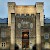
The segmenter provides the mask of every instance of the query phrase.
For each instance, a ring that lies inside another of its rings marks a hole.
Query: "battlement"
[[[43,5],[44,7],[44,2],[36,2],[36,5]]]
[[[16,14],[16,17],[20,17],[22,18],[29,17],[27,18],[31,17],[29,18],[36,16],[33,14]]]
[[[15,2],[8,2],[9,5],[12,5],[13,4],[14,6]]]
[[[18,17],[22,17],[23,18],[25,16],[25,17],[34,17],[35,15],[38,15],[36,13],[40,13],[40,21],[41,21],[41,24],[43,27],[44,23],[43,22],[44,22],[44,14],[43,11],[44,9],[43,9],[44,2],[36,2],[36,5],[19,5],[19,6],[15,4],[15,2],[8,2],[8,25],[10,25],[11,26],[11,13],[15,13],[16,14],[16,17],[18,16]],[[31,14],[34,14],[34,16],[32,16]],[[17,15],[17,14],[19,14]],[[43,16],[41,17],[41,16]]]
[[[16,3],[15,5],[15,2],[8,2],[8,7],[12,7],[10,8],[15,7]]]

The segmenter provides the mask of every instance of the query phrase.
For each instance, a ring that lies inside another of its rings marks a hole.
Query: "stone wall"
[[[45,27],[41,27],[41,37],[42,49],[50,49],[50,26],[43,26]],[[48,37],[45,37],[46,36]]]
[[[11,50],[14,50],[15,48],[15,13],[11,13]]]
[[[40,18],[41,26],[44,26],[44,8],[43,10],[44,3],[42,2],[37,2],[36,5],[32,5],[28,6],[30,5],[24,6],[18,6],[13,2],[8,2],[8,26],[11,26],[11,13],[20,14],[31,14],[29,15],[33,14],[36,15],[36,13],[40,13]]]
[[[8,26],[11,26],[11,13],[15,13],[15,2],[8,2]]]
[[[32,49],[32,47],[35,45],[36,42],[35,42],[36,40],[35,39],[36,39],[36,30],[35,29],[36,29],[36,24],[35,21],[37,20],[35,19],[36,18],[34,14],[31,15],[29,14],[29,16],[25,15],[24,16],[21,16],[22,14],[20,15],[19,13],[19,16],[16,15],[16,25],[15,26],[16,26],[16,29],[15,30],[16,30],[16,44],[19,46],[19,48],[22,48],[22,30],[25,30],[26,29],[26,30],[29,30],[29,48]],[[18,28],[18,24],[19,24],[19,28]],[[32,25],[30,25],[32,23]],[[22,24],[24,24],[24,26]],[[28,23],[30,23],[28,24]],[[32,26],[32,25],[34,25]],[[32,40],[32,39],[34,39]],[[26,22],[25,21],[26,21]],[[20,24],[19,23],[20,23]],[[27,24],[26,23],[27,23]],[[26,24],[26,25],[25,24]],[[27,27],[28,26],[28,27]],[[21,47],[20,47],[21,46]]]
[[[1,28],[0,26],[0,50],[5,49],[10,49],[10,47],[11,41],[10,43],[11,38],[10,37],[11,31],[10,27],[5,26],[7,27],[2,26]],[[1,32],[3,32],[4,30],[5,34],[6,37],[2,38],[4,37],[1,37]],[[2,46],[2,43],[5,43],[5,47]]]

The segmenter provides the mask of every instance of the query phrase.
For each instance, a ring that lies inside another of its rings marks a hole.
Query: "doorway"
[[[36,44],[35,44],[32,49],[32,50],[36,50]]]
[[[25,31],[26,32],[22,32],[22,49],[24,48],[26,48],[24,49],[29,48],[29,32]]]
[[[15,44],[15,50],[19,50],[19,48],[17,44]]]

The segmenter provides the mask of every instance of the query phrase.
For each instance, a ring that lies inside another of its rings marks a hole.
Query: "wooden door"
[[[22,48],[29,48],[29,32],[22,32]]]

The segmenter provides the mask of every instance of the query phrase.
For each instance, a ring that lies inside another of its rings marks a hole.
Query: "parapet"
[[[16,5],[15,2],[8,2],[8,5],[14,5],[12,6]]]
[[[44,2],[36,2],[36,5],[44,5]]]
[[[16,17],[24,18],[28,18],[35,17],[35,15],[33,14],[29,15],[31,14],[16,14]]]
[[[8,2],[8,4],[15,4],[15,2]]]

